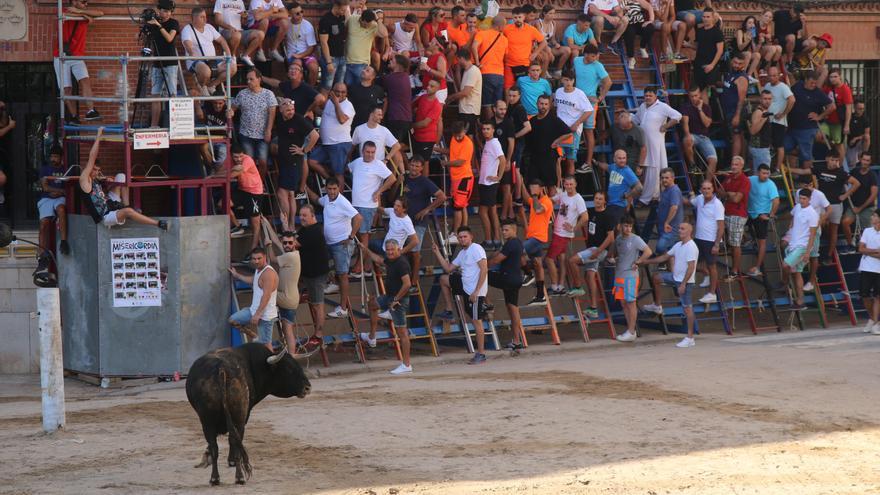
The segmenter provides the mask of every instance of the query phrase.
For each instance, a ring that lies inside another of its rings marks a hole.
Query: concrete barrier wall
[[[8,258],[0,260],[0,374],[35,373],[39,371],[39,340],[37,319],[31,316],[36,310],[36,288],[33,284],[31,275],[36,266],[36,259]]]

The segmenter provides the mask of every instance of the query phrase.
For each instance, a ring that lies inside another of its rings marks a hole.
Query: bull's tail
[[[250,464],[248,455],[243,443],[241,435],[232,419],[230,411],[230,406],[227,401],[227,392],[228,384],[225,370],[220,369],[220,375],[223,382],[221,389],[221,398],[228,434],[230,446],[237,453],[237,457],[232,457],[243,472],[247,480],[252,475],[252,468]]]

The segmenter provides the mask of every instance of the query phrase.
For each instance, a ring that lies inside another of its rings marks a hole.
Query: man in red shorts
[[[467,127],[463,121],[456,121],[452,127],[453,136],[449,144],[449,148],[442,152],[450,157],[448,161],[442,162],[442,165],[449,168],[452,203],[454,211],[453,230],[449,235],[449,244],[458,244],[456,233],[461,226],[467,226],[467,207],[472,193],[474,180],[473,169],[474,145],[472,140],[466,135]]]

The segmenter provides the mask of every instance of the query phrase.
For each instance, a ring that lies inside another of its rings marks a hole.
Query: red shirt
[[[751,183],[748,177],[741,173],[735,177],[731,174],[726,177],[721,186],[724,191],[729,192],[738,192],[743,193],[743,197],[739,202],[735,202],[728,200],[724,202],[725,211],[725,215],[730,216],[747,217],[747,208]]]
[[[63,22],[63,39],[70,47],[68,55],[77,56],[85,56],[85,45],[87,32],[89,23],[86,21],[78,21],[68,20]],[[53,57],[59,57],[57,37],[55,37],[53,44]],[[67,13],[66,8],[63,13]]]
[[[422,72],[421,78],[422,86],[427,87],[429,80],[436,79],[440,84],[439,90],[448,88],[447,87],[446,77],[442,77],[438,78],[433,76],[427,72]],[[426,62],[427,66],[433,70],[438,70],[438,62],[440,58],[445,56],[441,53],[437,53],[430,56]]]
[[[245,155],[242,161],[242,174],[238,177],[239,187],[242,191],[255,195],[263,195],[263,185],[260,173],[253,159],[249,156]]]
[[[827,85],[822,89],[827,95],[836,105],[836,110],[828,115],[826,119],[827,123],[836,125],[839,124],[843,124],[843,120],[845,117],[845,105],[854,103],[852,92],[850,87],[845,83],[834,89],[831,85]]]
[[[413,127],[412,132],[414,139],[419,142],[424,142],[435,143],[439,140],[439,136],[437,132],[437,122],[441,117],[443,105],[435,98],[430,102],[423,94],[415,100],[413,104],[413,108],[415,116],[414,121],[416,122],[421,121],[427,118],[431,118],[431,123],[424,127],[420,128]]]

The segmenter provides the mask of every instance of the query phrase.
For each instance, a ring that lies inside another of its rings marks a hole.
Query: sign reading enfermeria
[[[161,286],[159,250],[159,238],[127,238],[125,239],[111,239],[112,278],[113,288],[113,307],[128,307],[161,306]]]

